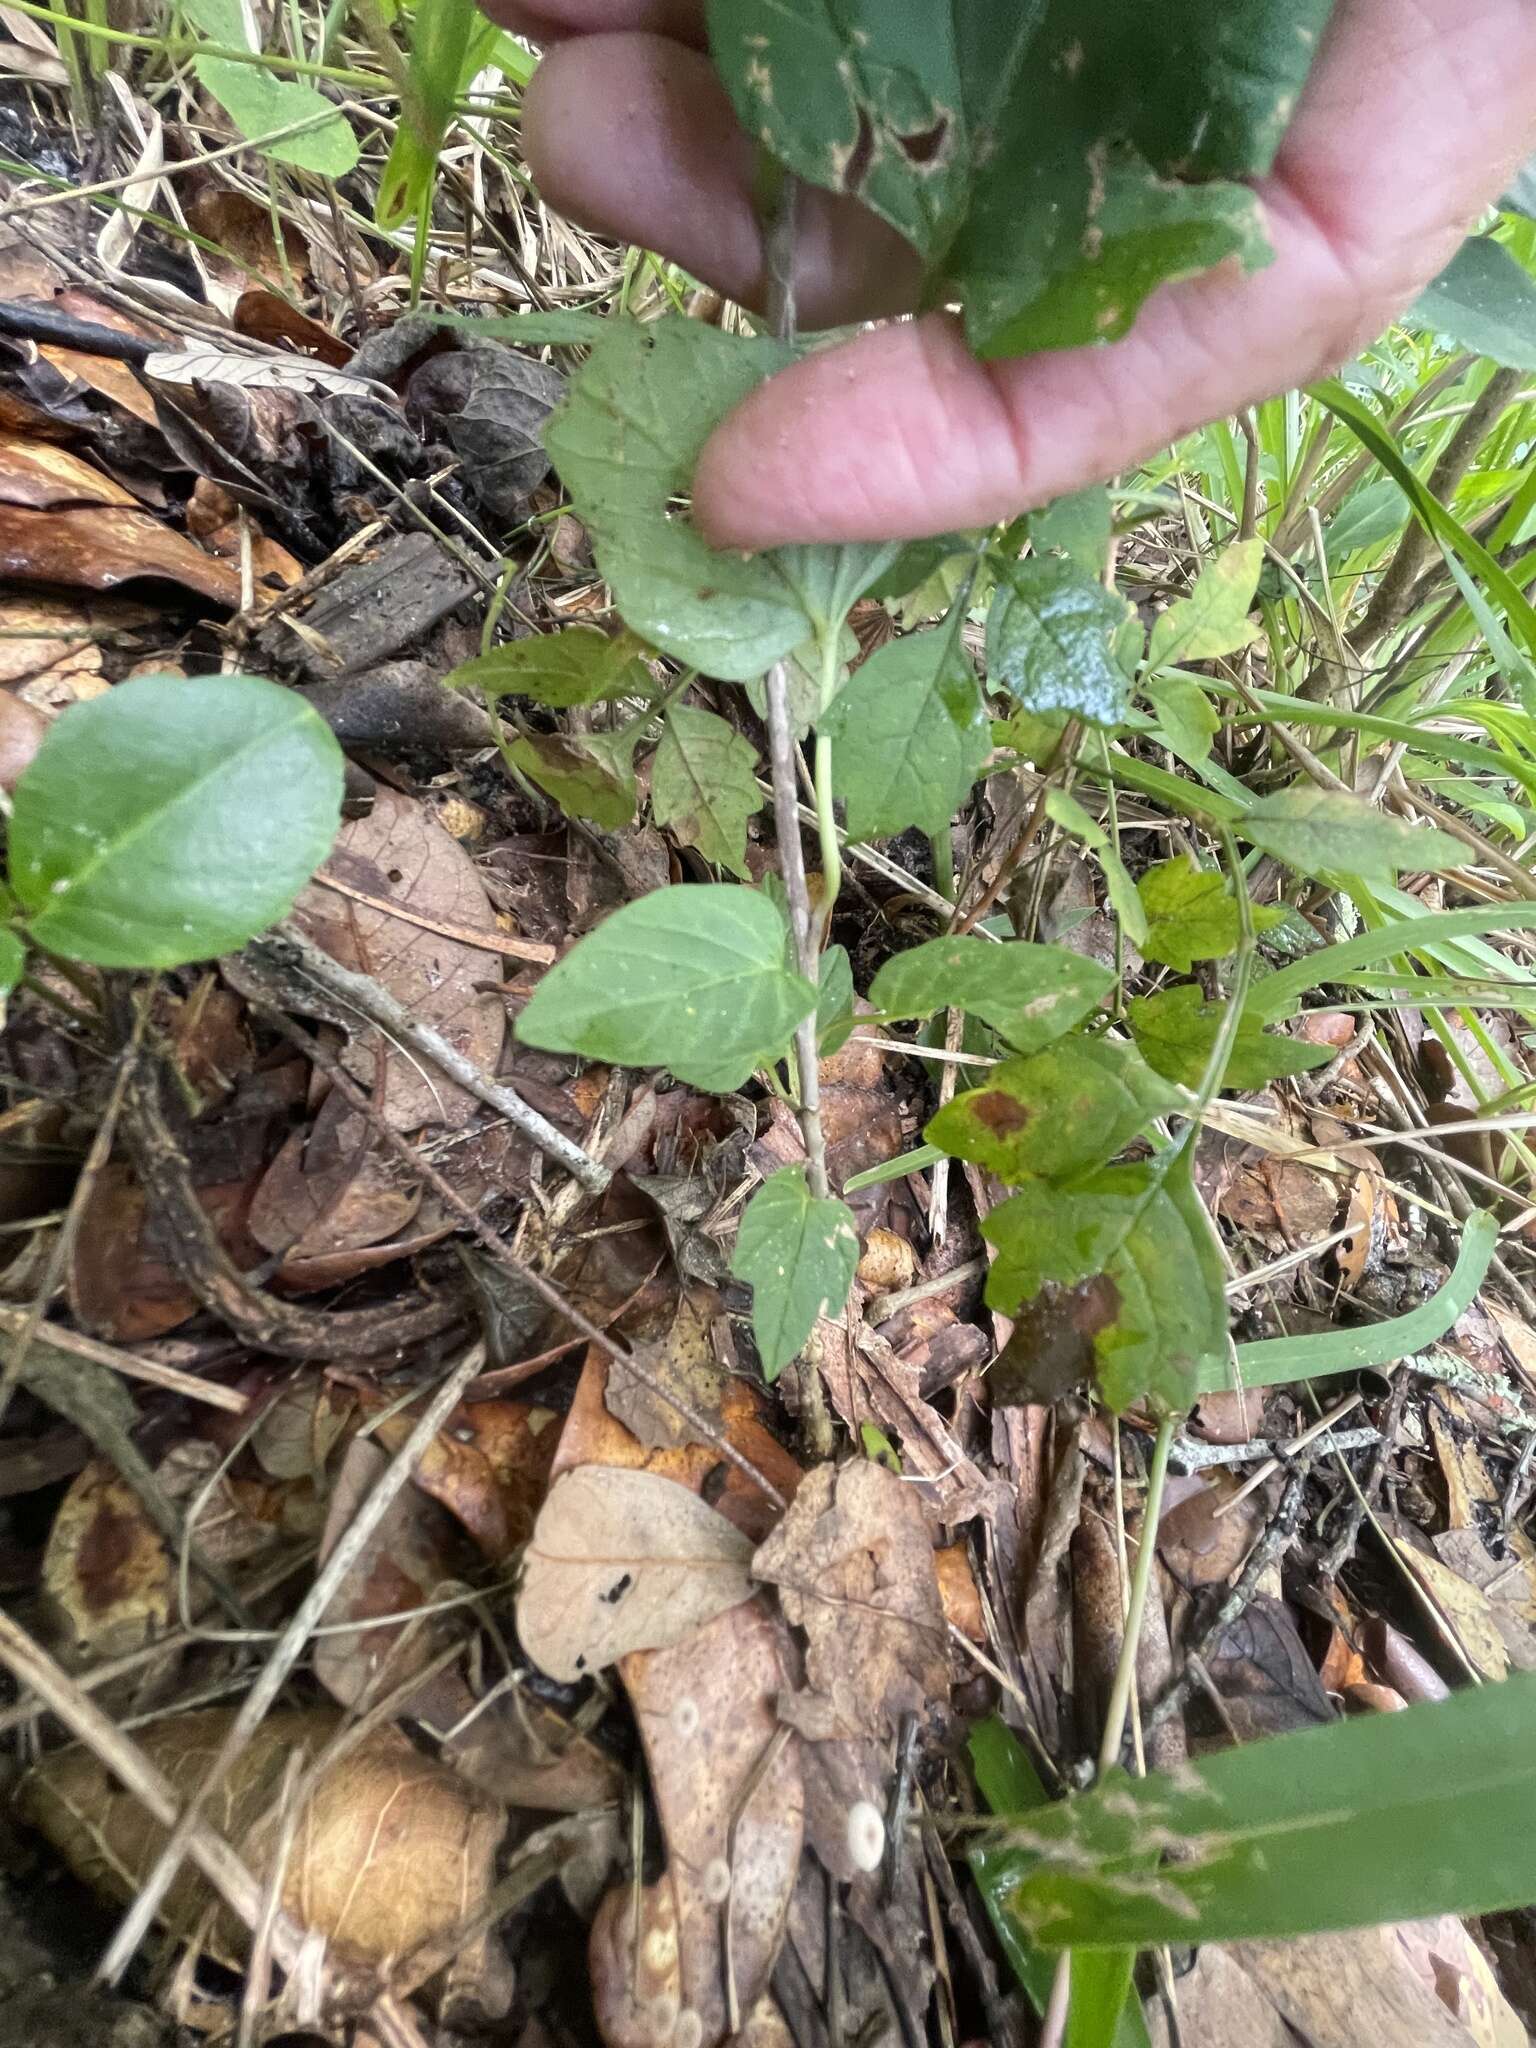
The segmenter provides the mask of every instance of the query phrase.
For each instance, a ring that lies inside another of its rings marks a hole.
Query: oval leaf
[[[942,1008],[954,1007],[969,1012],[997,1030],[1020,1052],[1035,1052],[1064,1034],[1093,1010],[1113,986],[1114,976],[1110,969],[1062,947],[1020,941],[994,942],[965,935],[937,939],[892,957],[876,974],[869,994],[876,1007],[894,1018],[923,1020]]]
[[[10,879],[36,941],[51,951],[108,967],[169,967],[234,950],[284,915],[327,854],[339,826],[342,754],[328,727],[296,693],[259,678],[138,676],[62,714],[16,789],[10,839]]]
[[[1104,1164],[1140,1133],[1151,1119],[1180,1107],[1186,1100],[1183,1091],[1160,1078],[1130,1046],[1106,1038],[1068,1038],[1030,1057],[1006,1061],[987,1074],[984,1084],[958,1095],[929,1121],[924,1138],[953,1156],[987,1167],[1009,1183],[1033,1177],[1066,1177]]]
[[[516,1025],[517,1037],[527,1044],[623,1065],[666,1067],[680,1079],[716,1092],[741,1085],[757,1067],[783,1054],[797,1024],[816,1007],[816,992],[786,965],[788,938],[782,915],[768,898],[749,889],[720,885],[681,885],[653,893],[615,912],[546,973]]]
[[[1127,603],[1067,558],[1039,557],[998,566],[998,585],[986,623],[988,676],[1033,712],[1063,711],[1108,728],[1122,722],[1129,702],[1129,680],[1114,655],[1110,637],[1128,618]]]

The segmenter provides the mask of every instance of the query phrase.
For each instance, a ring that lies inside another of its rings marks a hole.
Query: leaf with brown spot
[[[1182,1106],[1184,1092],[1162,1078],[1129,1045],[1108,1039],[1074,1036],[1026,1058],[1008,1060],[990,1072],[982,1086],[956,1095],[927,1125],[924,1138],[954,1156],[979,1164],[1010,1183],[1033,1176],[1065,1178],[1107,1163],[1155,1118]]]

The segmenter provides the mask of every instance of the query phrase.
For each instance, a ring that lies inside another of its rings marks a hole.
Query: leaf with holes
[[[932,7],[895,7],[870,0],[784,0],[768,11],[748,0],[708,0],[709,46],[746,131],[804,181],[859,199],[910,241],[922,262],[924,304],[963,303],[971,346],[988,356],[1100,341],[1123,333],[1151,290],[1235,256],[1249,268],[1268,259],[1259,206],[1243,182],[1268,171],[1310,66],[1332,0],[1171,0],[1149,40],[1137,0],[1108,0],[1089,10],[1070,0],[1001,8],[992,0],[952,0]]]
[[[1147,664],[1152,670],[1181,663],[1218,658],[1241,650],[1260,636],[1259,628],[1247,617],[1254,601],[1264,557],[1262,540],[1254,539],[1233,544],[1202,570],[1190,595],[1177,600],[1158,617],[1151,632]]]
[[[527,1044],[628,1066],[667,1068],[680,1079],[722,1093],[742,1085],[757,1067],[783,1055],[798,1023],[816,1008],[816,992],[787,965],[788,937],[783,917],[766,895],[728,885],[680,885],[658,891],[614,912],[546,973],[517,1021],[516,1036]]]
[[[1006,1061],[987,1074],[982,1085],[957,1095],[930,1120],[923,1136],[952,1156],[983,1165],[1009,1183],[1035,1177],[1064,1178],[1104,1165],[1155,1118],[1187,1104],[1185,1093],[1156,1074],[1131,1046],[1113,1040],[1073,1036],[1031,1056]]]
[[[998,580],[987,623],[987,665],[990,681],[1005,688],[1030,712],[1067,712],[1103,727],[1121,723],[1129,704],[1130,682],[1115,656],[1110,638],[1129,616],[1126,602],[1068,559],[1041,557],[998,565]]]
[[[1019,1052],[1035,1052],[1064,1034],[1096,1008],[1115,983],[1112,970],[1061,947],[1018,941],[996,943],[967,935],[935,939],[894,956],[879,969],[870,988],[870,1001],[894,1019],[923,1020],[944,1008],[959,1008],[990,1024]]]
[[[1075,1292],[1080,1328],[1102,1398],[1119,1413],[1144,1397],[1166,1412],[1184,1412],[1227,1359],[1227,1323],[1222,1262],[1211,1227],[1190,1179],[1187,1147],[1166,1164],[1109,1167],[1068,1187],[1030,1181],[986,1218],[982,1233],[1000,1252],[987,1281],[987,1303],[1009,1316],[1046,1293]]]
[[[99,698],[73,705],[49,730],[16,787],[9,843],[9,881],[36,942],[50,951],[109,967],[169,967],[235,950],[284,915],[329,850],[340,820],[342,754],[328,728],[297,693],[261,679],[235,675],[194,679],[156,675],[130,678]]]
[[[764,799],[756,781],[757,754],[751,743],[716,714],[678,704],[669,712],[662,738],[652,763],[652,805],[656,823],[671,830],[683,844],[696,847],[704,858],[746,878],[746,822],[762,808]]]
[[[655,646],[714,677],[747,681],[806,640],[834,647],[853,598],[897,557],[896,545],[781,548],[750,557],[710,548],[676,503],[690,488],[694,464],[713,427],[769,375],[793,360],[793,350],[771,338],[728,335],[699,321],[668,318],[643,324],[626,319],[609,320],[545,429],[545,444],[593,541],[597,561],[625,621]]]
[[[753,1330],[766,1378],[772,1381],[799,1352],[819,1317],[838,1315],[846,1301],[860,1254],[853,1214],[842,1201],[812,1196],[802,1169],[790,1166],[771,1176],[753,1196],[742,1216],[731,1271],[753,1287]]]
[[[834,788],[847,805],[847,828],[853,839],[879,839],[915,827],[930,835],[946,829],[990,753],[990,727],[970,659],[960,645],[954,617],[941,628],[890,642],[864,662],[840,693],[821,729],[831,738]]]
[[[459,665],[442,680],[450,687],[479,689],[492,703],[507,695],[522,695],[548,707],[561,709],[651,694],[655,686],[630,637],[615,639],[592,627],[575,625],[558,632],[533,636],[509,643]]]

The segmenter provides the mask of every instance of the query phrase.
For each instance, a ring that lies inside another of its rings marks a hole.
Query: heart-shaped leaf
[[[771,1176],[751,1199],[742,1215],[731,1271],[753,1287],[753,1330],[766,1378],[772,1381],[799,1352],[820,1316],[836,1315],[845,1304],[859,1258],[858,1238],[851,1210],[840,1200],[814,1198],[801,1168],[790,1166]]]
[[[982,1165],[1010,1183],[1037,1176],[1063,1178],[1106,1164],[1153,1119],[1185,1104],[1185,1093],[1162,1079],[1131,1047],[1117,1040],[1068,1037],[1030,1057],[1006,1061],[987,1074],[984,1084],[958,1095],[931,1119],[923,1136],[951,1155]]]
[[[1114,976],[1110,969],[1061,947],[1016,941],[994,943],[971,935],[936,939],[891,957],[878,971],[870,988],[871,1002],[893,1018],[921,1020],[950,1006],[971,1013],[997,1030],[1020,1052],[1036,1051],[1064,1034],[1093,1010],[1113,986]]]

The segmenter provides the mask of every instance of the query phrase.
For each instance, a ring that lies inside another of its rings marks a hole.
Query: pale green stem
[[[1101,1777],[1118,1761],[1128,1713],[1139,1642],[1157,1546],[1157,1532],[1176,1420],[1168,1415],[1160,1422],[1151,1459],[1140,1540],[1132,1575],[1124,1638],[1107,1708],[1097,1768]]]
[[[835,815],[832,779],[832,742],[825,733],[817,733],[814,754],[814,785],[817,821],[822,863],[822,893],[815,920],[816,945],[818,953],[829,929],[841,882],[842,866],[839,836]]]

